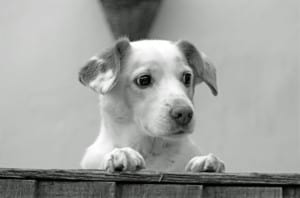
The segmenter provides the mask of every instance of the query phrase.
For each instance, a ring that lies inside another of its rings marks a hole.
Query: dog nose
[[[179,107],[175,107],[170,110],[170,115],[171,117],[177,124],[182,125],[187,125],[191,120],[193,116],[193,110],[188,106],[177,106]]]

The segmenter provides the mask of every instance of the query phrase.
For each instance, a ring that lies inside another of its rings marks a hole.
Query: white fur
[[[193,132],[194,120],[187,127],[183,128],[176,125],[171,119],[169,115],[170,108],[175,105],[175,99],[194,109],[192,100],[193,94],[193,87],[187,88],[180,82],[180,77],[183,71],[193,71],[184,61],[183,55],[177,47],[172,43],[168,41],[145,40],[145,41],[130,42],[131,46],[115,86],[107,93],[99,95],[101,119],[100,133],[95,141],[87,150],[80,165],[84,168],[97,169],[105,169],[109,171],[115,171],[116,167],[123,167],[123,170],[137,170],[141,168],[162,171],[184,171],[184,170],[196,172],[203,171],[216,171],[220,172],[224,171],[224,164],[211,154],[206,156],[197,156],[200,154],[198,148],[193,144],[188,135]],[[152,73],[154,80],[153,87],[141,90],[133,83],[134,79],[142,73]],[[96,88],[99,77],[89,83]],[[185,134],[175,134],[180,130],[185,131]]]

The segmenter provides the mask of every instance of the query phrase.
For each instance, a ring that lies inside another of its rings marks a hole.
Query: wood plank
[[[36,182],[32,180],[28,180],[10,179],[6,179],[4,180],[0,180],[0,197],[3,198],[34,198],[35,196],[35,190]]]
[[[247,187],[235,186],[237,187],[229,186],[205,186],[203,190],[203,197],[208,198],[282,198],[282,189],[279,187]]]
[[[180,185],[172,184],[174,185],[152,184],[121,184],[123,185],[118,185],[117,192],[117,198],[171,198],[201,198],[202,192],[202,186],[200,185]]]
[[[250,173],[166,173],[150,171],[115,173],[111,174],[100,170],[84,170],[80,169],[76,170],[60,170],[18,169],[0,169],[0,178],[38,179],[55,180],[74,180],[95,181],[118,182],[131,182],[154,183],[168,183],[177,184],[181,183],[190,184],[206,184],[239,185],[289,185],[296,185],[300,186],[300,174],[272,174]]]
[[[284,187],[283,190],[283,198],[300,198],[300,187]]]
[[[72,181],[66,182],[44,181],[38,183],[37,196],[39,198],[53,198],[51,197],[60,198],[115,198],[115,183],[107,182],[87,182],[89,181],[82,182],[76,182]]]

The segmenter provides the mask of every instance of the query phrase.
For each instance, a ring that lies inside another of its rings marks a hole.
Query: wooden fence
[[[80,197],[85,198],[95,197],[102,198],[180,198],[268,198],[300,198],[300,174],[270,174],[252,173],[248,174],[232,173],[219,174],[215,173],[204,173],[196,174],[178,173],[142,172],[131,173],[127,172],[110,174],[103,171],[95,170],[62,170],[0,169],[0,198],[40,198],[49,197],[76,198]]]

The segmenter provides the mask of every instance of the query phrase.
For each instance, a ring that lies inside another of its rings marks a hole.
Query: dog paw
[[[224,162],[212,154],[207,154],[209,155],[201,156],[197,156],[191,159],[186,166],[185,169],[188,172],[223,172],[225,171],[225,167]]]
[[[126,148],[116,148],[106,155],[104,159],[104,167],[108,172],[127,171],[136,171],[145,168],[145,162],[141,154],[134,150],[128,147],[124,147]]]

